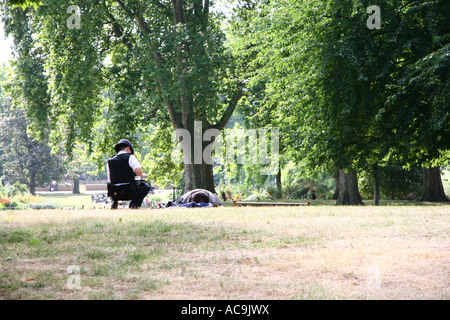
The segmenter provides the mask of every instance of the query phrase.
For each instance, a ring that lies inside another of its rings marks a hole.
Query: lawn
[[[86,191],[79,194],[74,194],[70,192],[43,192],[37,193],[44,203],[49,203],[54,204],[62,208],[71,209],[82,209],[107,208],[111,205],[107,205],[103,202],[99,203],[94,203],[91,198],[92,194],[104,194],[105,192],[98,191],[86,192]],[[170,200],[171,195],[171,191],[167,190],[156,191],[156,194],[149,194],[149,199],[156,202],[160,202],[165,203]]]
[[[445,205],[431,206],[392,206],[340,207],[315,204],[309,207],[294,207],[171,209],[110,210],[106,209],[75,209],[0,211],[0,299],[289,299],[450,299],[450,207]]]
[[[74,194],[70,192],[41,192],[37,195],[46,203],[52,203],[62,208],[71,209],[83,209],[106,208],[110,207],[104,203],[93,203],[91,197],[92,194],[97,194],[94,190],[93,192],[83,192],[80,194]],[[400,200],[380,200],[380,205],[385,206],[442,206],[438,203],[424,202]],[[311,202],[311,206],[335,206],[336,200],[314,200],[306,199],[304,200],[265,200],[262,202],[272,202],[276,203],[279,202],[302,203]],[[149,195],[150,200],[154,201],[157,203],[167,203],[167,201],[171,200],[172,194],[170,190],[161,190]],[[229,207],[233,205],[231,200],[223,203],[223,207]],[[369,206],[373,206],[373,200],[364,200],[364,203]],[[103,192],[98,192],[100,195]]]

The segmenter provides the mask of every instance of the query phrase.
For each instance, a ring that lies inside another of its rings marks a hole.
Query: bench
[[[237,207],[252,206],[256,207],[273,206],[310,206],[311,204],[311,202],[303,203],[287,203],[267,202],[241,202],[233,201],[233,206]]]

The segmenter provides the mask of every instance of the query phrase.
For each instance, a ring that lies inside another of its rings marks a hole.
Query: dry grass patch
[[[449,206],[417,207],[312,207],[296,208],[243,208],[142,210],[88,210],[8,211],[0,213],[0,298],[5,299],[374,299],[449,299],[450,275]],[[69,266],[79,266],[80,289],[72,289],[67,286],[71,275],[66,272]]]

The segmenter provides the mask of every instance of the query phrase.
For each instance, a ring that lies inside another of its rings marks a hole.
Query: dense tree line
[[[219,167],[188,150],[198,150],[203,154],[236,113],[243,117],[241,125],[245,128],[279,128],[279,164],[276,184],[280,186],[283,167],[290,163],[303,166],[310,172],[325,171],[335,178],[337,204],[363,205],[358,184],[358,174],[370,175],[376,204],[380,197],[380,191],[394,185],[395,172],[409,175],[396,180],[417,182],[417,171],[422,169],[423,201],[449,201],[443,190],[439,167],[450,160],[450,97],[449,93],[450,49],[449,2],[442,0],[429,2],[392,0],[382,1],[376,6],[365,0],[322,1],[316,0],[234,1],[235,7],[229,20],[211,10],[213,3],[208,0],[127,0],[78,1],[76,5],[66,0],[40,1],[9,0],[2,4],[2,16],[6,32],[14,36],[15,102],[21,100],[29,121],[28,128],[40,139],[49,138],[54,145],[64,144],[69,158],[81,141],[101,166],[111,152],[111,146],[122,136],[136,140],[137,149],[142,148],[152,173],[164,176],[165,181],[179,181],[181,172],[185,190],[201,187],[215,191],[214,169],[237,170],[240,166]],[[266,181],[254,175],[261,168],[245,165],[246,183],[260,184]],[[184,164],[174,162],[170,155],[177,143],[184,148]],[[189,138],[172,139],[173,129],[186,133]]]
[[[448,201],[443,191],[438,166],[448,162],[450,141],[449,42],[450,29],[447,20],[450,10],[448,1],[383,1],[380,5],[382,19],[379,30],[366,27],[371,16],[366,12],[372,3],[368,1],[312,1],[269,1],[261,3],[249,1],[243,7],[234,31],[238,48],[252,57],[247,73],[255,91],[256,108],[250,110],[252,119],[270,121],[273,125],[287,128],[285,138],[289,143],[290,157],[298,161],[306,159],[311,167],[326,164],[336,171],[337,199],[339,204],[362,204],[357,182],[357,172],[363,170],[373,173],[375,186],[375,199],[379,198],[380,173],[393,159],[406,167],[422,166],[425,192],[422,200]],[[292,128],[298,128],[296,134],[292,135]]]

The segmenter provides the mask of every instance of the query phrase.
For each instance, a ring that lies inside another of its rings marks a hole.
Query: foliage
[[[372,194],[375,168],[380,168],[380,186],[385,197],[393,193],[401,197],[420,188],[419,166],[440,166],[450,160],[450,77],[450,27],[448,20],[450,5],[449,1],[389,0],[381,2],[382,29],[367,29],[369,0],[320,1],[316,0],[238,1],[231,21],[223,26],[223,18],[209,11],[209,1],[187,0],[161,1],[79,0],[81,28],[71,28],[67,25],[69,0],[19,1],[2,4],[6,32],[14,36],[16,58],[10,91],[12,100],[25,109],[29,120],[30,137],[45,141],[50,138],[56,151],[64,142],[69,159],[81,160],[80,153],[91,153],[98,166],[103,166],[118,139],[125,136],[133,141],[144,168],[158,184],[193,187],[206,185],[204,177],[212,175],[205,163],[190,166],[174,161],[172,154],[178,142],[173,139],[173,129],[185,129],[194,137],[194,121],[202,121],[203,129],[233,129],[232,117],[243,116],[234,129],[280,128],[280,167],[283,179],[282,188],[274,187],[274,176],[260,175],[262,164],[221,162],[216,154],[214,169],[215,183],[221,191],[230,189],[230,195],[269,194],[274,197],[303,197],[314,188],[325,197],[330,195],[334,180],[327,175],[336,168],[358,170],[364,195]],[[71,162],[72,173],[86,171],[75,162]],[[3,109],[6,99],[2,89],[0,97]]]
[[[0,209],[8,210],[13,209],[23,209],[26,207],[26,203],[25,199],[28,191],[26,186],[17,182],[11,185],[4,186],[0,183]]]
[[[421,57],[413,64],[407,66],[403,75],[393,87],[393,93],[389,98],[384,108],[380,110],[379,119],[383,126],[386,126],[391,134],[391,141],[395,141],[397,145],[394,149],[398,155],[413,164],[422,163],[438,166],[447,162],[450,158],[450,154],[444,151],[449,150],[450,132],[450,78],[450,42],[439,48],[439,44],[450,41],[450,29],[447,36],[434,39],[432,47],[437,46],[437,50]]]
[[[14,200],[5,199],[1,199],[0,202],[0,210],[8,210],[19,209],[23,209],[23,206],[18,202]]]
[[[5,186],[0,185],[0,196],[5,197],[11,198],[13,197],[20,196],[28,194],[27,186],[18,182],[15,182],[15,183]]]
[[[281,127],[283,133],[282,144],[288,147],[288,157],[297,163],[305,163],[309,170],[327,167],[330,172],[333,167],[363,170],[368,170],[374,166],[385,166],[390,156],[394,157],[404,165],[438,165],[447,162],[450,137],[449,108],[448,56],[449,27],[447,20],[450,7],[448,1],[386,1],[381,4],[382,28],[371,30],[365,26],[368,18],[367,9],[372,2],[351,0],[341,1],[281,1],[259,2],[255,11],[243,6],[236,25],[244,27],[245,31],[235,28],[233,36],[237,38],[237,48],[248,51],[251,58],[247,74],[251,94],[247,109],[249,119]]]
[[[64,141],[69,156],[76,141],[94,144],[105,154],[120,137],[127,137],[131,140],[140,132],[145,131],[151,122],[158,123],[166,130],[168,125],[176,129],[186,129],[193,135],[193,125],[195,120],[203,122],[205,128],[222,129],[228,121],[242,95],[241,90],[242,85],[235,75],[232,56],[224,46],[225,37],[220,28],[220,17],[210,12],[210,1],[178,0],[172,4],[156,1],[104,1],[85,0],[79,2],[81,28],[70,28],[67,23],[67,8],[74,3],[66,0],[57,0],[50,2],[43,1],[37,8],[28,7],[24,10],[4,5],[5,32],[14,35],[15,49],[23,66],[30,62],[31,50],[39,52],[38,58],[45,59],[44,72],[37,71],[42,75],[48,74],[47,83],[52,103],[39,106],[31,104],[26,106],[29,113],[42,115],[52,121],[52,140],[58,142]],[[194,181],[185,180],[188,185],[207,183],[196,179],[203,174],[196,174]],[[31,49],[25,52],[20,39],[25,39]],[[91,129],[100,126],[101,136]],[[205,168],[204,164],[197,169]]]
[[[380,179],[380,199],[402,199],[413,200],[419,198],[419,197],[423,190],[422,181],[422,168],[412,167],[406,169],[398,163],[390,162],[382,167],[378,167]],[[361,172],[359,181],[361,186],[361,191],[365,197],[371,197],[374,191],[374,178],[372,172]]]
[[[175,143],[172,138],[174,132],[170,130],[166,130],[163,126],[151,126],[148,134],[142,136],[141,143],[146,146],[139,153],[144,155],[142,162],[143,168],[158,185],[164,186],[168,185],[184,188],[184,183],[181,187],[180,181],[183,177],[183,164],[173,160],[173,151],[175,147]]]
[[[25,113],[22,109],[17,109],[10,113],[2,119],[0,126],[0,136],[1,146],[3,151],[2,160],[4,168],[4,176],[14,182],[19,182],[26,185],[31,193],[34,195],[36,186],[47,186],[51,181],[60,179],[64,172],[60,159],[56,155],[52,153],[51,147],[46,143],[42,142],[31,136],[28,130],[28,122]]]
[[[53,209],[57,209],[62,207],[59,204],[45,201],[44,202],[38,203],[30,203],[28,204],[28,208],[38,210]]]

